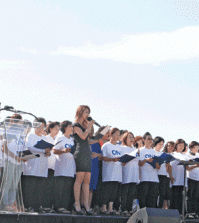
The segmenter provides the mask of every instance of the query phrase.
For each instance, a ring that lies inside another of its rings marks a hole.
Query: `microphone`
[[[4,106],[4,109],[6,110],[15,109],[11,106],[6,106],[8,105]]]
[[[87,116],[87,120],[90,121],[93,119],[89,116],[88,118]],[[101,127],[97,122],[93,123],[99,127]]]

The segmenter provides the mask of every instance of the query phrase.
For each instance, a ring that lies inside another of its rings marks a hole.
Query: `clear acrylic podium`
[[[23,162],[21,157],[19,156],[19,152],[25,150],[25,141],[29,128],[27,121],[16,119],[7,119],[0,123],[0,211],[19,212],[24,212],[23,198],[22,193],[21,180],[21,176],[23,169]]]

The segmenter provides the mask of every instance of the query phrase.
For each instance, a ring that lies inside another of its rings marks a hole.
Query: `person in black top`
[[[77,215],[78,214],[82,214],[80,204],[80,192],[81,186],[82,184],[82,188],[84,200],[84,204],[87,214],[91,214],[93,213],[89,211],[89,188],[91,173],[91,152],[88,140],[88,135],[90,132],[92,127],[95,122],[96,121],[92,120],[88,123],[87,119],[90,113],[90,109],[88,106],[84,105],[80,105],[77,109],[75,118],[74,131],[74,137],[76,141],[76,150],[74,154],[76,165],[76,178],[74,186],[75,207]]]

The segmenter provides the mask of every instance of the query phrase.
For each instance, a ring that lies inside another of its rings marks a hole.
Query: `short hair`
[[[72,122],[67,120],[65,122],[64,120],[61,124],[60,129],[63,134],[65,133],[65,127],[66,129],[68,125],[72,125]]]
[[[142,136],[136,136],[134,140],[133,146],[137,148],[138,148],[138,143],[136,143],[140,140],[142,140]],[[142,143],[143,143],[143,142],[142,141]]]
[[[199,143],[195,141],[192,141],[189,145],[190,150],[191,149],[196,146],[199,146]]]
[[[146,139],[147,136],[151,136],[152,138],[152,135],[148,132],[147,132],[143,135],[143,139]]]
[[[14,114],[9,118],[13,119],[17,119],[21,120],[22,118],[23,117],[19,114]]]
[[[111,136],[117,131],[119,131],[119,132],[121,131],[117,128],[112,128],[110,132]]]
[[[44,118],[40,117],[38,117],[38,118],[33,121],[36,122],[40,122],[44,124],[46,127],[46,120]]]
[[[129,131],[127,130],[120,130],[120,135],[121,135],[125,133]]]
[[[134,134],[131,132],[125,132],[122,138],[122,144],[123,144],[127,146],[127,141],[128,135],[131,135],[129,134],[133,135],[134,138]]]
[[[172,141],[168,141],[165,145],[163,151],[163,152],[168,153],[168,148],[167,150],[168,144],[171,144],[174,148],[174,144],[176,144]]]
[[[182,139],[178,139],[175,144],[174,147],[174,151],[177,151],[177,145],[183,143],[184,143],[184,148],[182,152],[184,152],[186,149],[186,145],[187,145],[185,141]]]
[[[153,147],[154,147],[159,143],[163,141],[164,144],[165,141],[162,137],[158,136],[156,136],[153,141]]]
[[[59,127],[60,123],[61,122],[54,121],[56,122],[50,122],[52,123],[48,124],[46,129],[48,134],[50,133],[50,129],[54,128],[57,124]]]

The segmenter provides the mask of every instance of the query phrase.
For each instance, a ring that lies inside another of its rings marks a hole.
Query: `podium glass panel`
[[[19,152],[25,150],[25,140],[28,132],[29,126],[27,122],[22,120],[16,119],[7,119],[0,123],[0,182],[0,211],[24,212],[23,198],[22,194],[21,183],[21,176],[23,169],[23,162],[21,157],[19,156]]]

